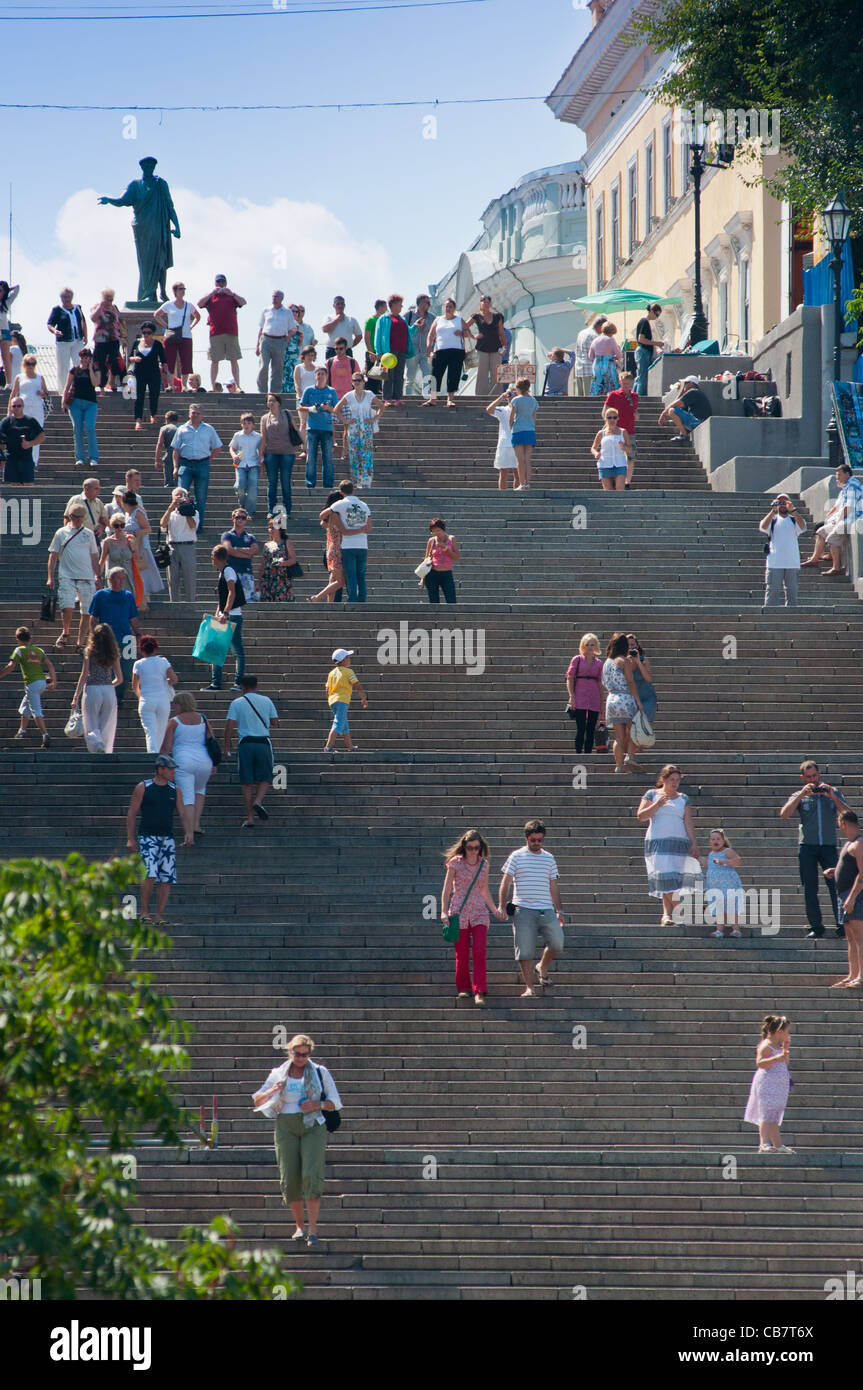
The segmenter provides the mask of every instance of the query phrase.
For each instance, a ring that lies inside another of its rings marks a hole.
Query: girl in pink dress
[[[758,1125],[760,1138],[759,1153],[793,1153],[793,1150],[782,1144],[780,1130],[792,1083],[788,1064],[790,1047],[790,1025],[787,1017],[768,1015],[762,1021],[761,1038],[756,1055],[756,1071],[753,1078],[743,1121]]]

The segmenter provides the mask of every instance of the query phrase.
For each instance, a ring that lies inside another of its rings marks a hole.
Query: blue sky
[[[589,29],[590,15],[574,0],[492,0],[453,7],[300,15],[234,0],[119,0],[104,12],[152,17],[92,22],[67,17],[83,12],[75,0],[24,6],[0,0],[0,16],[54,14],[53,23],[3,23],[3,102],[106,103],[125,107],[114,113],[5,111],[0,209],[5,229],[8,182],[14,183],[14,279],[22,279],[21,317],[42,316],[42,303],[64,263],[73,262],[76,296],[92,303],[106,267],[122,298],[133,296],[130,213],[91,204],[90,192],[120,195],[144,154],[153,154],[175,193],[180,217],[196,238],[176,245],[175,266],[198,297],[209,288],[209,262],[254,303],[274,277],[318,324],[334,292],[343,287],[360,318],[376,295],[398,287],[411,303],[419,287],[442,276],[479,231],[479,215],[488,202],[531,169],[578,157],[584,147],[581,133],[556,121],[542,102],[435,109],[427,98],[546,95]],[[403,110],[138,114],[136,139],[124,138],[124,115],[133,105],[402,100],[422,98],[424,105]],[[254,240],[277,201],[288,268],[274,272]],[[166,19],[159,15],[189,9],[258,11],[239,18]],[[423,139],[423,118],[437,114],[437,139]],[[239,284],[233,263],[243,266],[246,284]],[[7,273],[5,235],[0,264]]]

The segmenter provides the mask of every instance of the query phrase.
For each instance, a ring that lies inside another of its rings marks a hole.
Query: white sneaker
[[[774,1146],[770,1144],[763,1144],[759,1146],[758,1153],[770,1153],[774,1152]]]
[[[535,998],[536,996],[533,990],[528,986],[521,995],[520,998]]]

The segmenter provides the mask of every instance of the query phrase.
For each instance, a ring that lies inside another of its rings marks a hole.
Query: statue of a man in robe
[[[135,304],[128,303],[127,307],[155,308],[168,298],[166,283],[167,270],[173,265],[172,237],[180,237],[179,223],[167,182],[154,173],[157,161],[154,157],[145,157],[139,161],[143,177],[132,181],[120,198],[99,197],[100,205],[134,208],[133,232],[139,269],[138,299]]]

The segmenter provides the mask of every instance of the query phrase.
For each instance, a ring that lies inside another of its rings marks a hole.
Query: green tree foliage
[[[136,857],[91,864],[75,853],[65,861],[14,860],[0,867],[0,1275],[23,1274],[42,1281],[42,1298],[72,1299],[80,1288],[115,1299],[271,1299],[297,1287],[281,1276],[278,1251],[237,1251],[238,1228],[225,1217],[216,1218],[208,1229],[186,1228],[178,1247],[149,1237],[128,1214],[135,1199],[134,1164],[127,1155],[144,1131],[171,1146],[182,1144],[183,1117],[172,1092],[172,1079],[187,1069],[188,1026],[176,1018],[172,1003],[136,963],[140,954],[165,951],[169,938],[119,905],[140,883],[141,867]],[[95,1134],[106,1137],[106,1146],[95,1152],[90,1146]]]
[[[665,0],[656,11],[638,22],[638,32],[657,52],[672,51],[680,61],[679,71],[668,74],[653,91],[664,104],[690,109],[698,102],[724,110],[753,109],[779,112],[780,168],[760,177],[777,198],[790,201],[798,211],[819,210],[842,188],[854,213],[852,231],[863,231],[863,102],[860,88],[863,69],[863,29],[860,7],[846,0],[825,0],[816,6],[805,0],[746,0]]]

